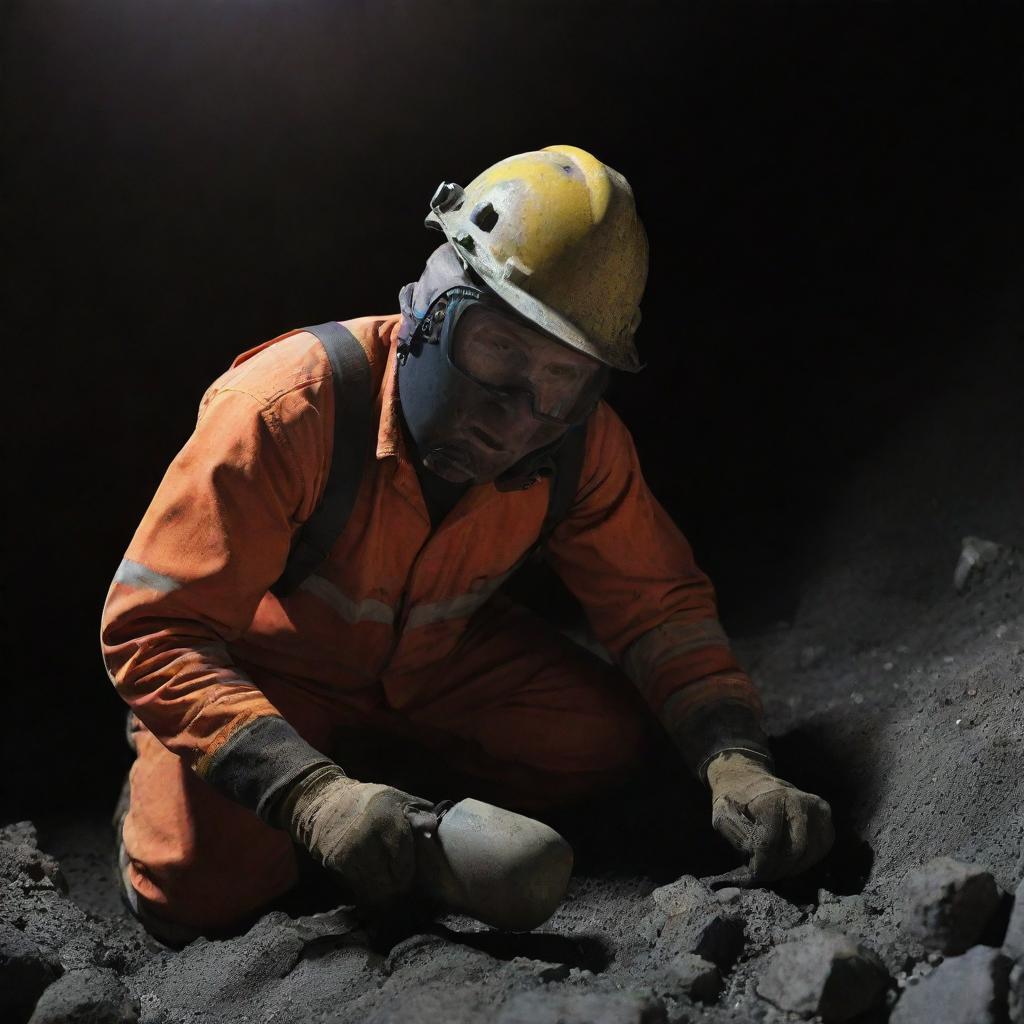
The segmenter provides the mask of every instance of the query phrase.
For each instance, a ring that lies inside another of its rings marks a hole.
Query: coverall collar
[[[393,456],[397,457],[399,462],[410,463],[410,452],[402,430],[397,394],[397,331],[401,321],[401,315],[395,315],[384,320],[380,327],[380,340],[389,347],[381,390],[381,412],[378,433],[376,455],[378,460]]]

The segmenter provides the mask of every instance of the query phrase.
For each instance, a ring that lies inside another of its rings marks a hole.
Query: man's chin
[[[434,474],[451,483],[458,484],[472,483],[476,485],[490,483],[497,479],[508,467],[504,459],[498,466],[475,451],[472,446],[458,443],[446,444],[433,447],[423,458],[423,464]]]
[[[423,456],[423,463],[430,472],[451,483],[457,484],[481,482],[478,478],[478,468],[469,453],[460,447],[445,445],[432,449]]]

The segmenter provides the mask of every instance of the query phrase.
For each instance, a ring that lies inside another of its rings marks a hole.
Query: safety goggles
[[[575,365],[568,360],[563,363],[548,361],[535,366],[526,348],[509,333],[484,327],[472,330],[470,320],[464,320],[462,331],[455,328],[467,311],[478,305],[496,308],[482,299],[481,293],[468,289],[454,289],[447,294],[445,303],[432,312],[433,317],[443,319],[439,339],[449,363],[456,372],[498,401],[509,404],[527,401],[533,416],[539,421],[564,426],[578,425],[589,416],[604,390],[607,380],[606,368]]]

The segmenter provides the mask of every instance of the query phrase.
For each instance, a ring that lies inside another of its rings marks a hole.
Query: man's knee
[[[162,851],[139,854],[126,841],[122,858],[122,875],[129,901],[145,925],[148,917],[203,933],[225,932],[243,926],[265,907],[290,889],[298,877],[295,858],[290,839],[279,832],[272,842],[257,844],[242,842],[228,850],[229,843],[222,839],[218,852],[199,846],[190,851],[187,857],[169,857]]]
[[[623,699],[617,695],[609,703],[608,707],[588,718],[581,742],[581,753],[595,769],[616,773],[624,773],[634,766],[650,748],[653,734],[657,728],[657,724],[647,709],[637,701]]]
[[[138,758],[131,772],[128,808],[122,827],[122,874],[128,899],[162,920],[195,929],[221,931],[237,927],[290,888],[297,878],[296,857],[289,835],[265,824],[256,815],[222,796],[196,776],[146,732],[139,737]]]
[[[475,739],[487,761],[473,765],[471,770],[507,786],[516,806],[536,809],[552,807],[592,796],[628,780],[654,745],[657,723],[643,704],[628,690],[626,682],[608,673],[608,685],[596,685],[593,677],[560,707],[528,705],[503,709],[503,714],[488,717],[480,723]]]
[[[593,714],[579,716],[571,729],[560,738],[563,769],[558,791],[562,801],[588,798],[627,781],[642,763],[652,746],[652,730],[657,725],[644,709],[629,702],[613,701],[611,706]]]

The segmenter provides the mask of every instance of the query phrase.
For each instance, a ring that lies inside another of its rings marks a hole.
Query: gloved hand
[[[707,777],[712,793],[712,824],[737,849],[751,856],[748,866],[713,880],[718,885],[741,885],[758,884],[798,874],[825,857],[835,840],[829,804],[816,795],[806,793],[771,774],[761,761],[737,752],[725,752],[714,758],[707,767]]]
[[[321,863],[341,878],[354,902],[366,906],[381,905],[410,890],[415,872],[414,829],[433,832],[438,826],[432,803],[385,785],[363,783],[347,777],[339,766],[331,764],[321,766],[301,779],[281,801],[276,814],[277,824],[285,829]]]

